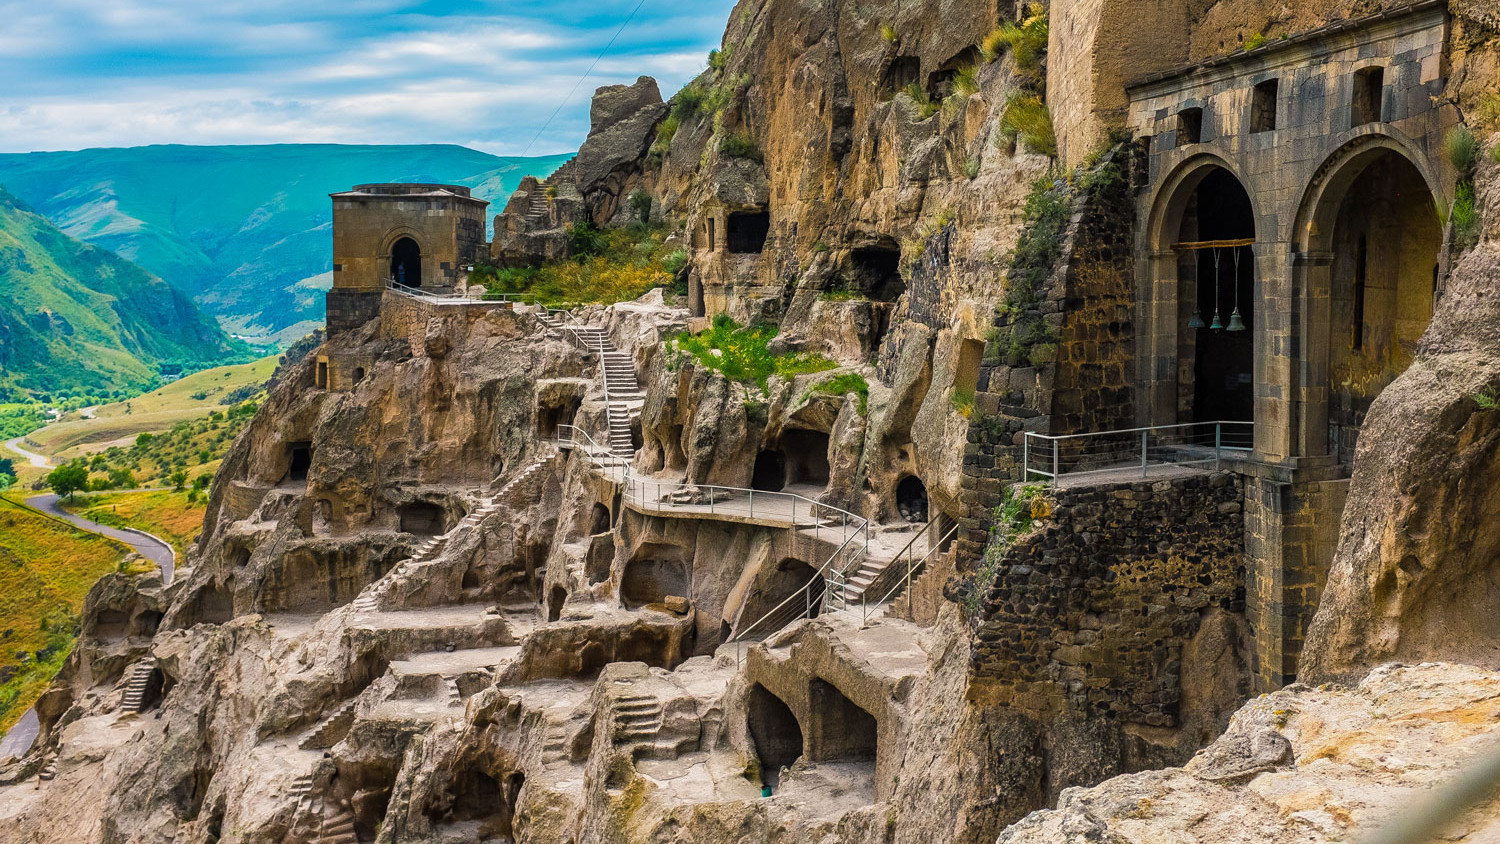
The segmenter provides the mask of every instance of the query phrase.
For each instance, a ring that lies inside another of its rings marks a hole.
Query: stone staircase
[[[526,217],[535,223],[544,223],[548,221],[551,207],[551,203],[547,195],[547,191],[551,181],[550,179],[539,180],[535,191],[530,194]]]
[[[543,767],[569,759],[568,737],[565,724],[549,724],[546,728],[546,737],[541,754]]]
[[[149,656],[135,664],[123,695],[121,706],[122,711],[133,713],[141,712],[145,703],[145,696],[156,662],[155,658]]]
[[[660,702],[654,695],[644,694],[632,694],[615,698],[613,705],[615,728],[615,739],[617,743],[645,741],[650,742],[655,740],[663,724],[664,711]]]
[[[347,735],[354,722],[357,697],[348,701],[317,725],[299,744],[301,750],[320,750],[332,747]]]
[[[430,539],[418,548],[412,557],[400,562],[378,582],[366,590],[351,604],[355,611],[365,613],[379,610],[382,597],[395,584],[410,578],[417,569],[438,559],[452,539],[461,531],[474,528],[500,508],[507,497],[545,469],[559,454],[551,446],[544,446],[543,453],[514,478],[446,533]]]
[[[629,353],[617,350],[610,342],[604,329],[592,326],[566,324],[542,311],[537,317],[554,335],[563,336],[570,332],[584,348],[599,355],[609,428],[606,446],[613,455],[628,459],[634,457],[635,449],[631,429],[640,416],[646,398],[637,378],[634,362]]]
[[[457,677],[445,677],[444,682],[446,694],[446,699],[449,706],[463,707],[465,704],[465,699],[459,686]]]
[[[360,844],[355,828],[355,817],[347,802],[337,801],[332,804],[333,812],[329,813],[329,804],[326,798],[319,798],[317,802],[316,819],[313,825],[313,835],[308,844]],[[297,799],[294,816],[299,817],[308,812],[313,811],[311,794],[314,781],[313,774],[307,773],[295,778],[289,794]]]

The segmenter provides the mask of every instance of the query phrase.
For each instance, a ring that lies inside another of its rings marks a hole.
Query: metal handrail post
[[[1219,471],[1221,468],[1222,428],[1222,422],[1215,422],[1215,471]]]
[[[1054,488],[1058,486],[1060,475],[1060,439],[1053,439],[1052,442],[1054,454],[1053,455],[1053,462],[1052,485]]]
[[[754,519],[753,503],[754,505],[754,490],[752,487],[749,491],[749,517]]]
[[[1143,480],[1148,476],[1148,440],[1149,432],[1144,429],[1141,433],[1141,467]]]
[[[1023,436],[1023,457],[1022,468],[1023,472],[1021,480],[1023,483],[1029,479],[1030,470],[1029,469],[1029,461],[1031,434],[1026,432]]]

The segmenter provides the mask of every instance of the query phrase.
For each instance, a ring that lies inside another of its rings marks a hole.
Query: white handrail
[[[1132,469],[1138,469],[1142,477],[1148,477],[1152,465],[1213,465],[1217,470],[1226,456],[1241,456],[1253,450],[1253,423],[1241,421],[1214,421],[1176,424],[1057,436],[1026,432],[1023,439],[1022,481],[1038,476],[1056,485],[1063,476]]]

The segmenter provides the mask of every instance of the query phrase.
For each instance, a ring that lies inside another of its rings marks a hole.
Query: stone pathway
[[[39,722],[34,709],[28,709],[17,724],[0,739],[0,759],[10,756],[21,757],[29,750],[39,734]]]

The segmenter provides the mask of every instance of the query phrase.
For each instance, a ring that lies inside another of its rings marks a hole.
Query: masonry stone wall
[[[1231,473],[1204,473],[1177,479],[1060,489],[1049,493],[1036,506],[1045,514],[1028,534],[1007,548],[993,546],[984,567],[993,569],[993,581],[973,618],[976,634],[971,660],[972,691],[994,702],[1041,714],[1067,712],[1154,727],[1177,727],[1180,707],[1183,651],[1197,632],[1203,612],[1215,609],[1242,614],[1245,600],[1244,487],[1241,478]]]

